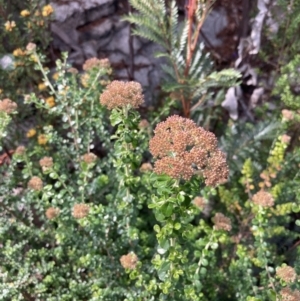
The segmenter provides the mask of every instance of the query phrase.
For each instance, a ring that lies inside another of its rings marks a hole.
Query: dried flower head
[[[226,217],[221,213],[216,213],[216,214],[213,219],[212,219],[215,225],[215,229],[217,230],[221,230],[230,231],[231,229],[232,228],[230,219]]]
[[[175,115],[170,117],[164,122],[159,123],[154,130],[154,137],[150,140],[149,147],[151,154],[158,159],[155,163],[154,171],[159,174],[166,174],[176,179],[182,178],[188,180],[195,174],[201,174],[205,179],[205,184],[209,186],[214,186],[223,183],[227,180],[229,172],[224,153],[217,148],[217,140],[214,134],[209,132],[198,126],[191,120]]]
[[[280,296],[281,294],[282,301],[299,301],[300,299],[300,292],[297,290],[293,291],[288,287],[284,287],[280,292]]]
[[[58,208],[51,207],[47,209],[45,213],[46,217],[50,220],[54,219],[55,218],[59,215],[60,211]]]
[[[293,282],[296,280],[297,275],[294,269],[295,268],[293,268],[289,266],[283,266],[279,268],[277,268],[276,273],[277,276],[281,279],[288,283]]]
[[[195,197],[193,201],[193,204],[197,207],[201,209],[204,209],[207,203],[206,202],[204,198],[202,197],[198,197],[200,196],[196,197]]]
[[[82,159],[85,163],[90,164],[94,162],[96,162],[94,161],[98,158],[97,157],[94,153],[88,153],[84,155],[83,155]]]
[[[139,122],[138,127],[140,129],[146,129],[150,126],[149,122],[145,119],[143,119]]]
[[[294,119],[294,115],[293,111],[287,110],[285,109],[281,111],[282,115],[284,120],[290,121]]]
[[[115,80],[110,83],[100,97],[100,103],[105,106],[110,110],[114,108],[121,107],[126,107],[129,105],[134,108],[139,107],[143,102],[144,104],[144,99],[142,93],[142,88],[140,84],[136,82],[130,81],[132,82],[124,82]]]
[[[43,157],[39,162],[40,166],[42,167],[43,171],[46,171],[50,169],[51,167],[52,169],[53,163],[53,159],[50,157]]]
[[[72,67],[70,68],[66,71],[72,74],[78,74],[78,70],[76,68]]]
[[[33,52],[36,48],[36,44],[32,43],[28,43],[26,47],[26,50],[29,52]]]
[[[291,137],[285,134],[286,135],[282,135],[281,138],[282,143],[286,144],[290,144],[289,143],[291,139]]]
[[[130,254],[124,255],[120,258],[120,262],[123,267],[123,268],[127,269],[131,269],[131,270],[135,269],[138,261],[138,257],[133,253],[131,252]]]
[[[43,182],[42,181],[39,177],[35,176],[34,176],[29,180],[28,184],[28,188],[32,189],[33,190],[39,191],[42,190],[43,186]]]
[[[263,207],[272,207],[274,204],[274,200],[271,194],[263,190],[261,190],[254,195],[253,195],[252,199],[254,204],[259,205]]]
[[[153,169],[152,165],[150,164],[152,163],[145,162],[147,163],[143,163],[140,168],[141,173],[142,172],[146,172],[154,170]]]
[[[5,112],[8,114],[12,113],[13,112],[17,109],[17,104],[9,99],[7,97],[6,99],[0,100],[0,111]]]
[[[24,154],[26,150],[24,146],[20,145],[22,146],[18,146],[15,151],[15,154],[20,156]]]
[[[90,209],[88,205],[83,203],[79,203],[81,204],[75,204],[73,207],[73,212],[72,214],[74,218],[79,219],[86,217],[88,214]]]
[[[88,71],[95,68],[103,68],[107,69],[110,68],[110,63],[108,59],[100,59],[93,57],[95,58],[91,58],[87,60],[86,60],[83,66],[83,70]]]

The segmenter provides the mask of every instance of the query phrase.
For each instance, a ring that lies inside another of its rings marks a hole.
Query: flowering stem
[[[46,82],[52,92],[56,97],[57,99],[58,97],[58,96],[53,86],[49,80],[47,75],[41,63],[40,59],[38,55],[35,50],[34,54],[37,60],[38,65],[40,70],[41,71]]]

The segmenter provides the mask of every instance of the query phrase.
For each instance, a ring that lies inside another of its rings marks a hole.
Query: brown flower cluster
[[[109,60],[107,58],[105,59],[99,59],[94,57],[94,58],[87,59],[83,65],[83,70],[88,71],[94,68],[104,68],[106,69],[111,67],[110,64]]]
[[[154,137],[150,140],[149,147],[150,151],[154,157],[158,159],[155,164],[154,171],[159,174],[166,174],[173,178],[189,180],[195,174],[201,174],[205,179],[206,186],[214,186],[226,182],[228,178],[229,172],[224,153],[217,148],[217,140],[214,134],[199,127],[191,120],[175,115],[170,117],[164,122],[159,123],[154,130]]]
[[[281,139],[282,143],[287,144],[289,144],[291,139],[291,137],[285,134],[281,136]]]
[[[253,195],[252,199],[254,204],[259,205],[263,207],[272,207],[274,204],[274,200],[271,194],[263,190],[261,190],[254,195]]]
[[[153,170],[153,168],[151,164],[152,163],[146,163],[148,162],[144,163],[143,163],[140,168],[140,171],[142,172],[146,172],[150,171],[149,172]]]
[[[7,98],[6,98],[2,100],[0,100],[0,111],[7,112],[5,113],[9,114],[13,112],[17,109],[17,104],[14,102]]]
[[[60,211],[58,208],[51,207],[47,209],[45,214],[48,219],[51,220],[55,218],[59,215]]]
[[[284,287],[280,292],[280,296],[281,294],[282,301],[299,301],[300,299],[300,291],[296,290],[292,291],[289,287]]]
[[[149,128],[150,125],[148,121],[149,120],[143,119],[139,122],[138,127],[140,129],[145,129]]]
[[[295,268],[293,268],[289,266],[285,266],[278,268],[276,271],[276,275],[281,279],[288,283],[293,282],[296,280],[297,275],[294,269]]]
[[[197,207],[203,210],[205,208],[206,204],[206,202],[204,198],[202,197],[198,197],[200,196],[196,197],[195,197],[193,201],[193,204]]]
[[[130,253],[126,255],[124,255],[120,258],[120,262],[122,266],[126,269],[131,269],[131,270],[135,269],[136,266],[138,261],[138,257],[134,253]]]
[[[43,182],[42,181],[39,177],[35,176],[34,176],[29,180],[28,184],[28,188],[38,191],[42,190],[43,186]]]
[[[82,159],[85,163],[90,164],[94,162],[97,158],[97,156],[95,154],[91,153],[85,153],[87,154],[83,155]]]
[[[42,158],[39,162],[40,166],[42,167],[43,171],[46,171],[50,169],[51,167],[52,169],[53,163],[53,159],[50,157],[46,157]]]
[[[232,229],[231,222],[229,218],[224,216],[222,213],[216,213],[216,214],[212,220],[215,225],[215,229],[217,230],[221,230],[230,231]]]
[[[26,50],[29,52],[33,52],[36,48],[36,44],[32,43],[30,43],[26,46]]]
[[[294,115],[293,111],[287,110],[285,109],[281,111],[282,115],[285,120],[290,121],[294,119]]]
[[[20,156],[24,154],[26,150],[24,146],[20,145],[22,146],[18,146],[15,151],[15,154]]]
[[[81,203],[79,204],[75,204],[73,207],[73,212],[72,214],[74,218],[79,219],[86,217],[88,214],[90,209],[88,205],[86,204]]]
[[[144,102],[144,98],[142,93],[142,89],[141,85],[137,82],[132,82],[134,81],[129,82],[117,81],[115,80],[110,83],[100,97],[100,103],[105,106],[110,110],[114,108],[121,107],[126,107],[129,105],[134,108],[139,107]]]

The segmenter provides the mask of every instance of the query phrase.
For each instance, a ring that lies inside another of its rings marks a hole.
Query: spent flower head
[[[283,120],[290,121],[294,119],[294,112],[286,109],[285,109],[281,111],[283,118]]]
[[[282,301],[299,301],[300,299],[300,291],[296,290],[292,291],[289,287],[285,287],[280,291],[280,295],[282,299]]]
[[[284,266],[277,268],[276,273],[276,275],[281,279],[288,283],[294,282],[296,280],[297,276],[297,275],[293,267],[287,266]]]
[[[43,186],[43,182],[42,181],[39,177],[35,176],[34,176],[29,180],[28,184],[28,188],[32,189],[33,190],[39,191],[42,190]]]
[[[110,83],[100,97],[100,103],[105,106],[110,110],[116,108],[126,107],[129,105],[134,108],[138,107],[144,103],[144,98],[142,93],[142,89],[141,85],[137,82],[132,81],[128,82],[119,81],[115,80]]]
[[[204,198],[199,196],[198,196],[194,198],[193,203],[195,206],[203,210],[207,204]]]
[[[53,159],[50,157],[43,157],[39,162],[40,166],[42,167],[43,171],[46,171],[50,169],[51,167],[52,169],[53,163]]]
[[[108,59],[99,59],[94,57],[94,58],[87,59],[83,65],[83,70],[88,71],[95,68],[103,68],[107,69],[111,67]]]
[[[55,218],[59,215],[60,211],[58,208],[51,207],[47,209],[45,213],[46,217],[50,220],[54,219]]]
[[[80,204],[76,204],[73,206],[73,210],[72,214],[74,218],[79,219],[86,217],[88,215],[90,208],[87,204],[81,203]]]
[[[261,190],[254,195],[253,195],[252,199],[254,204],[259,205],[263,207],[272,207],[274,204],[274,200],[271,194],[265,191],[265,190]]]
[[[31,53],[32,52],[36,49],[36,44],[30,42],[30,43],[27,44],[26,49],[27,51]]]
[[[0,111],[5,112],[8,114],[12,113],[12,112],[16,111],[17,107],[17,104],[9,99],[10,98],[6,98],[2,100],[0,100]]]
[[[82,159],[85,163],[90,164],[96,161],[97,157],[95,154],[90,152],[91,153],[87,153],[83,155]]]
[[[15,151],[15,155],[17,155],[22,156],[25,152],[26,150],[24,146],[22,145],[21,145],[17,147]]]
[[[131,252],[130,254],[124,255],[120,258],[120,262],[123,267],[123,268],[127,269],[131,269],[131,270],[135,269],[138,261],[138,256],[137,258],[136,254]]]
[[[222,213],[216,213],[216,214],[213,219],[212,219],[215,225],[215,229],[217,230],[221,230],[230,231],[232,227],[231,224],[231,222],[229,218],[224,216]]]
[[[150,140],[149,147],[151,153],[156,159],[154,171],[159,174],[166,174],[176,179],[180,179],[189,180],[195,174],[201,174],[205,179],[205,184],[209,186],[214,186],[223,183],[227,180],[229,172],[224,153],[217,148],[217,140],[214,134],[199,127],[191,120],[175,115],[170,117],[164,122],[159,123],[154,130],[154,137]]]
[[[143,172],[151,172],[153,169],[152,165],[150,164],[152,163],[146,162],[142,164],[140,168],[140,171]]]

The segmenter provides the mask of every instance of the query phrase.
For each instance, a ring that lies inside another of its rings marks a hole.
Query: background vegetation
[[[275,80],[260,102],[250,110],[252,118],[241,110],[239,120],[231,120],[218,101],[225,88],[245,85],[243,74],[232,68],[222,69],[199,41],[200,28],[214,6],[214,1],[189,1],[185,20],[180,23],[176,1],[150,0],[130,0],[134,11],[124,18],[136,26],[134,32],[161,45],[163,50],[158,55],[166,58],[165,79],[161,85],[166,94],[163,105],[149,111],[144,106],[142,119],[138,110],[145,105],[140,83],[114,81],[113,71],[107,59],[90,58],[79,71],[68,64],[68,54],[61,54],[61,59],[55,62],[55,73],[49,71],[48,49],[50,41],[48,27],[53,11],[50,5],[40,5],[39,1],[0,1],[1,44],[0,49],[0,131],[1,145],[0,168],[0,299],[5,301],[18,300],[124,300],[128,301],[147,300],[229,300],[259,301],[264,300],[300,300],[299,267],[300,158],[299,127],[300,122],[298,33],[300,1],[278,1],[278,6],[283,12],[278,31],[270,38],[267,28],[263,32],[261,50],[253,63],[262,78],[272,75]]]

